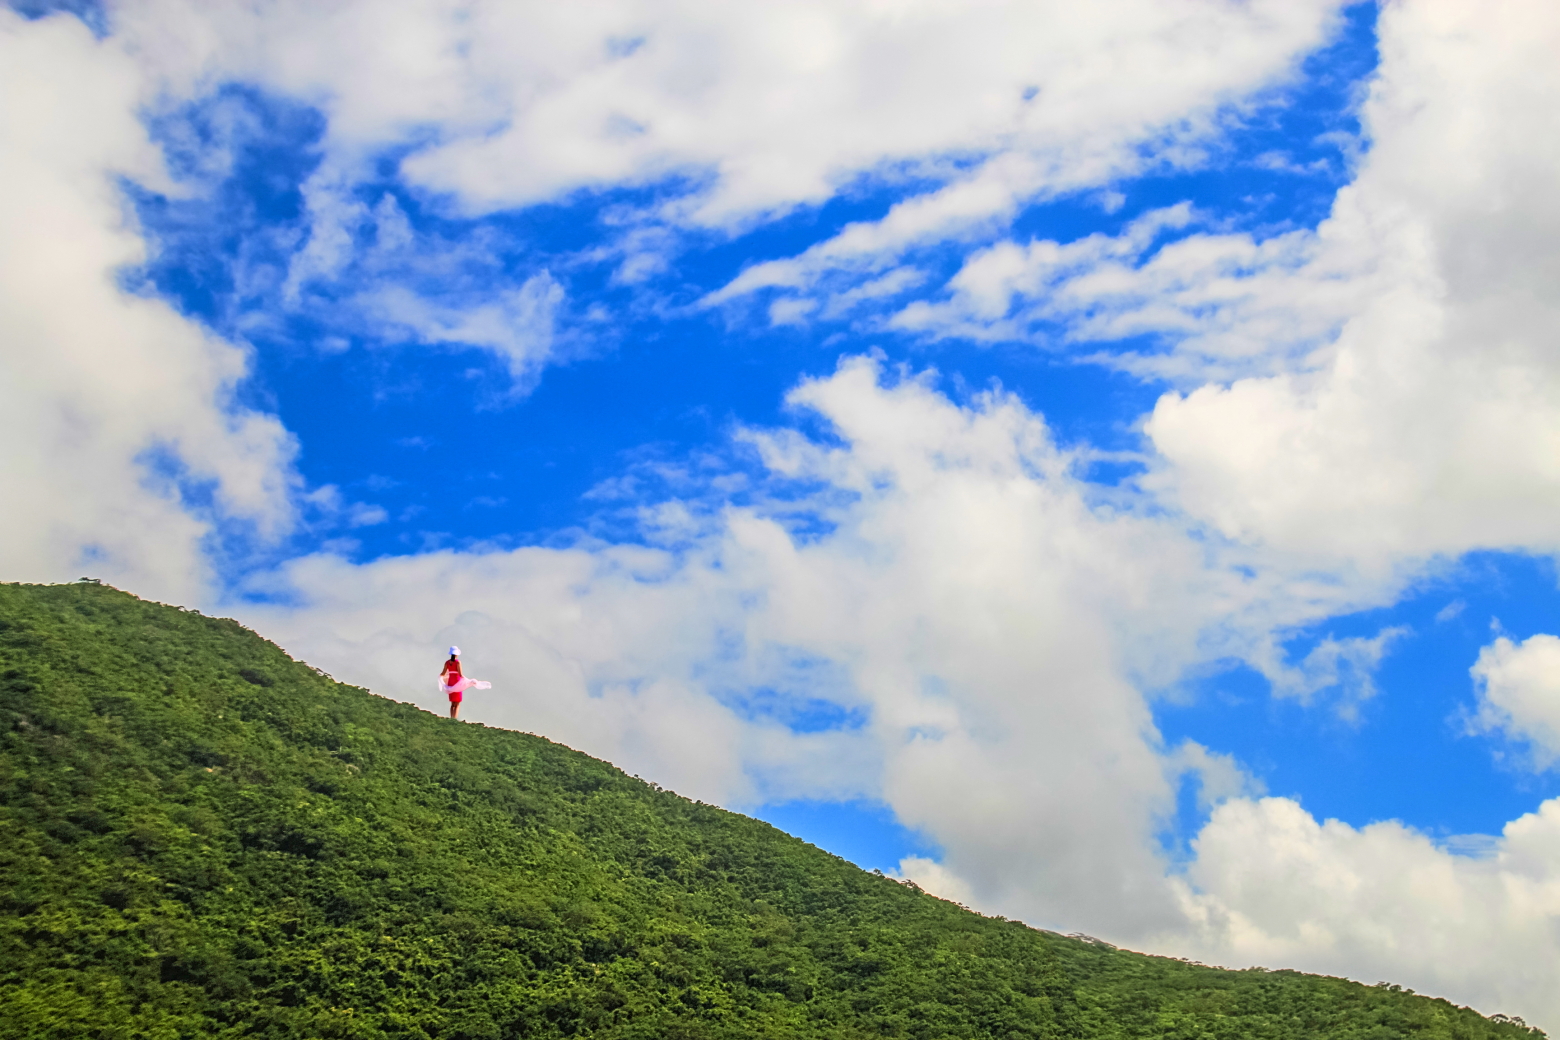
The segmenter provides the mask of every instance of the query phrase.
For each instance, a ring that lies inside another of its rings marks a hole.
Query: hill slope
[[[905,1038],[1198,1037],[1532,1037],[1530,1030],[1402,991],[1289,972],[1227,971],[1139,955],[979,916],[852,865],[754,820],[686,800],[542,738],[449,721],[332,681],[235,623],[144,602],[105,586],[0,586],[0,1036],[36,1038],[315,1037]]]

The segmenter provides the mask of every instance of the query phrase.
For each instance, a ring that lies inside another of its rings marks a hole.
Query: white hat
[[[461,652],[458,646],[450,646],[449,651],[451,656],[458,656]]]

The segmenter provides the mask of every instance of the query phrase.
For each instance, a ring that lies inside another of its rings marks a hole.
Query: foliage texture
[[[758,821],[685,799],[541,737],[450,721],[333,680],[233,622],[150,603],[93,582],[59,586],[0,585],[0,1038],[599,1038],[658,1040],[737,1038],[1399,1038],[1531,1037],[1538,1032],[1398,989],[1288,972],[1232,971],[1147,956],[975,914],[832,856]]]

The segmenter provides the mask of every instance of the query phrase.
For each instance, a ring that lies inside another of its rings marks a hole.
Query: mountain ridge
[[[1144,955],[980,915],[849,863],[759,821],[686,799],[542,737],[448,720],[334,680],[234,622],[144,601],[105,585],[0,586],[0,1037],[471,1037],[736,1038],[1431,1037],[1458,1040],[1543,1034],[1407,991],[1285,971],[1234,971]]]

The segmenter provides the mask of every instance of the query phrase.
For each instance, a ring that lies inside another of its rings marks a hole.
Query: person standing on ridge
[[[491,683],[464,677],[459,659],[460,649],[456,646],[451,646],[449,657],[440,673],[440,689],[448,695],[450,706],[450,719],[457,719],[464,691],[471,688],[482,689],[491,689]]]

